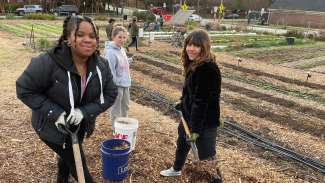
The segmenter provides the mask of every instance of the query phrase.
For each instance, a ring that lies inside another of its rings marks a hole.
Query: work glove
[[[66,112],[62,112],[56,121],[55,124],[59,131],[63,130],[62,129],[62,127],[60,125],[66,126],[66,123],[65,118]]]
[[[133,55],[132,57],[128,57],[128,60],[129,64],[133,62]]]
[[[191,133],[189,137],[187,139],[188,142],[196,142],[197,138],[198,140],[199,134],[197,133]]]
[[[68,117],[67,118],[67,123],[68,121],[70,125],[76,125],[80,124],[80,123],[84,117],[80,109],[76,108],[74,111],[74,113],[70,113]]]

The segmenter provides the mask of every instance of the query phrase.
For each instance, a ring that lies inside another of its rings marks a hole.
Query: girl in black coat
[[[192,135],[187,139],[182,123],[179,124],[178,131],[179,136],[177,142],[176,157],[172,168],[160,172],[160,174],[164,176],[177,176],[181,175],[181,170],[186,160],[187,155],[190,149],[190,145],[186,141],[192,141],[196,143],[198,150],[200,160],[207,160],[214,159],[216,154],[216,144],[217,128],[220,124],[219,120],[220,116],[220,108],[219,104],[221,89],[221,76],[220,71],[217,65],[215,55],[210,50],[210,39],[207,32],[202,30],[195,30],[188,35],[185,41],[181,59],[184,70],[185,80],[180,103],[176,107],[177,109],[182,111],[184,118],[188,125]]]
[[[86,165],[82,144],[85,135],[90,136],[94,130],[96,117],[107,109],[113,104],[117,94],[117,89],[113,81],[111,73],[108,65],[104,58],[100,57],[97,50],[99,41],[96,27],[90,18],[81,16],[71,16],[64,19],[63,32],[58,44],[54,48],[43,54],[33,59],[22,75],[18,78],[16,85],[17,95],[20,100],[32,109],[32,125],[42,141],[43,141],[54,151],[59,155],[58,166],[58,173],[57,182],[63,183],[67,183],[70,174],[77,179],[72,147],[70,138],[59,131],[60,125],[72,126],[75,125],[80,125],[78,136],[86,182],[89,183],[93,182]]]

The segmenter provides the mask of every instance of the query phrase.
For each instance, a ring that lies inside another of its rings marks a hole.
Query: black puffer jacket
[[[18,98],[29,107],[32,109],[32,126],[36,131],[40,138],[58,144],[63,144],[66,137],[56,129],[55,122],[62,112],[70,113],[71,106],[70,101],[70,97],[74,99],[74,107],[79,108],[85,117],[81,123],[81,134],[86,132],[88,136],[94,131],[96,117],[101,113],[108,109],[114,102],[117,95],[117,89],[114,83],[108,63],[105,59],[99,56],[93,55],[89,58],[87,75],[88,83],[81,100],[80,77],[73,63],[70,49],[67,45],[62,45],[54,48],[46,53],[34,58],[26,69],[16,82],[16,89]],[[73,96],[69,93],[69,83],[68,70],[70,73],[70,82],[72,86]]]
[[[216,128],[220,123],[219,119],[220,117],[220,107],[219,103],[221,90],[221,76],[220,71],[216,63],[209,61],[205,61],[202,65],[198,66],[193,70],[189,71],[186,76],[183,88],[181,100],[181,106],[184,118],[188,123],[191,132],[200,133],[204,132],[202,131],[209,128]],[[184,134],[183,128],[181,122],[180,131]]]

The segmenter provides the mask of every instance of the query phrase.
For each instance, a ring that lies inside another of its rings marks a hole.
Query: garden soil
[[[166,115],[162,112],[135,102],[131,102],[129,116],[138,119],[140,123],[137,136],[136,149],[130,154],[129,165],[129,175],[124,182],[150,183],[155,182],[199,182],[199,175],[202,181],[212,175],[216,167],[220,169],[225,182],[282,182],[286,183],[321,182],[325,180],[315,171],[288,160],[277,155],[223,134],[219,134],[216,163],[197,165],[193,164],[191,154],[186,164],[182,176],[174,178],[166,178],[159,175],[159,171],[171,167],[174,157],[176,143],[178,120]],[[16,98],[15,87],[15,82],[17,78],[23,71],[30,61],[31,57],[40,54],[22,46],[23,39],[14,37],[6,33],[0,31],[0,75],[2,79],[0,83],[0,94],[1,98],[0,109],[0,182],[6,183],[33,182],[55,182],[57,170],[57,156],[43,143],[39,139],[31,126],[31,111]],[[306,135],[308,142],[324,147],[320,139],[309,134],[301,133],[271,121],[254,116],[242,111],[238,111],[230,104],[222,103],[223,107],[222,112],[224,116],[231,116],[235,120],[247,126],[251,126],[257,129],[265,129],[260,133],[267,133],[271,136],[277,136],[279,141],[294,142],[294,136],[299,141],[305,140],[297,138],[301,135]],[[96,182],[105,182],[102,178],[101,172],[102,168],[100,153],[101,142],[112,137],[112,129],[107,112],[102,114],[97,118],[96,129],[92,137],[85,140],[83,147],[85,151],[90,171]],[[144,74],[140,71],[132,70],[133,79],[148,88],[165,94],[174,100],[180,95],[179,87],[173,87],[157,78],[153,78],[148,74]],[[173,51],[169,46],[156,42],[159,51]],[[294,146],[298,149],[303,148],[310,149],[319,147],[300,147]],[[280,136],[288,134],[286,138],[281,139]],[[325,151],[315,151],[315,155],[321,153]],[[147,48],[140,48],[143,52]],[[205,168],[198,169],[199,165]]]

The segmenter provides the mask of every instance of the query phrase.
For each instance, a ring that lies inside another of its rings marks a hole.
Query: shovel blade
[[[199,161],[198,149],[197,148],[196,144],[193,142],[190,143],[192,151],[194,158],[195,161]]]

